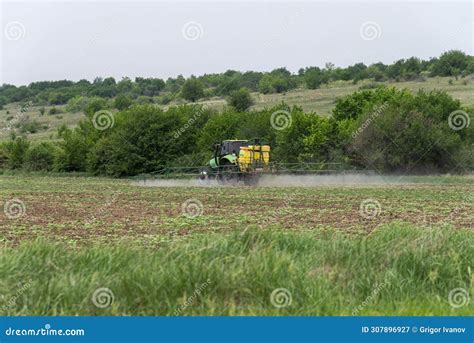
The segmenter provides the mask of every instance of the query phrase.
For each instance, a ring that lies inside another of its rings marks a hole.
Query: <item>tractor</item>
[[[271,172],[270,159],[270,146],[262,143],[260,139],[253,139],[249,140],[225,140],[218,144],[215,144],[213,156],[205,167],[200,172],[199,179],[201,184],[207,184],[214,178],[219,184],[228,185],[234,185],[241,182],[247,185],[257,185],[261,174]]]

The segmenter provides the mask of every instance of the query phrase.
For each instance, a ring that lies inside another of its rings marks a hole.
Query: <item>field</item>
[[[468,299],[474,284],[473,264],[474,258],[474,177],[468,176],[396,177],[328,179],[323,177],[298,184],[270,182],[260,187],[198,187],[182,182],[170,183],[67,176],[2,175],[0,193],[5,212],[0,214],[0,315],[468,315],[473,313],[473,303]]]
[[[261,109],[274,106],[283,101],[288,104],[301,106],[306,111],[314,111],[322,115],[328,115],[334,106],[336,99],[351,94],[371,82],[366,80],[354,85],[350,82],[340,81],[330,83],[317,90],[301,89],[293,90],[283,94],[266,94],[254,93],[253,97],[255,101],[254,109]],[[467,78],[457,80],[447,77],[438,77],[436,78],[429,78],[425,81],[419,81],[388,83],[386,85],[402,89],[406,88],[413,92],[423,89],[427,91],[437,89],[444,90],[465,105],[474,106],[474,80]],[[42,141],[55,139],[59,127],[63,125],[73,127],[82,119],[87,117],[82,113],[62,113],[55,115],[48,115],[50,107],[46,106],[46,115],[40,115],[39,106],[30,106],[22,116],[26,122],[36,121],[40,127],[39,131],[28,135],[29,139]],[[19,104],[9,104],[0,111],[0,141],[9,139],[8,131],[2,130],[2,128],[8,127],[18,113],[20,108]],[[197,102],[199,103],[220,110],[226,105],[226,100],[222,98],[213,98]],[[169,104],[174,105],[183,104],[182,100]],[[66,106],[55,106],[64,112]]]

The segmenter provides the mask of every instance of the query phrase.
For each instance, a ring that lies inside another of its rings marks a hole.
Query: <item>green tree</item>
[[[33,146],[29,148],[25,154],[24,161],[24,168],[29,171],[50,171],[53,169],[55,157],[57,152],[57,148],[52,144],[47,142],[43,142]]]
[[[385,101],[382,112],[376,112],[380,99],[374,98],[365,106],[357,119],[357,126],[363,130],[358,130],[349,149],[353,155],[355,161],[360,161],[362,165],[381,171],[424,172],[439,171],[443,172],[452,171],[457,168],[459,161],[464,161],[466,156],[461,155],[467,150],[463,148],[472,143],[460,132],[456,132],[449,127],[448,120],[450,113],[460,109],[460,104],[446,93],[434,92],[426,93],[421,91],[415,96],[406,91],[397,91],[395,95]]]
[[[319,88],[322,83],[326,83],[328,80],[326,76],[321,70],[320,68],[316,67],[310,67],[312,68],[307,68],[304,73],[304,80],[308,89],[315,89]]]
[[[202,83],[198,79],[194,78],[191,78],[187,80],[186,81],[182,87],[181,94],[182,97],[187,100],[193,102],[195,102],[204,96],[204,89]]]
[[[133,104],[133,100],[128,96],[124,94],[120,94],[118,95],[117,95],[114,101],[114,106],[119,110],[123,110],[128,108]]]
[[[471,57],[467,55],[463,52],[458,50],[452,50],[444,53],[438,58],[440,59],[435,60],[431,68],[431,76],[458,76],[460,73],[468,68]]]
[[[228,101],[228,104],[237,110],[242,112],[247,110],[249,108],[254,104],[254,101],[248,89],[244,88],[241,88],[240,90],[232,92],[230,96],[227,101]]]
[[[25,156],[29,148],[30,144],[26,138],[20,137],[16,137],[11,141],[10,141],[7,147],[8,153],[8,160],[7,167],[10,169],[19,169],[23,167]]]

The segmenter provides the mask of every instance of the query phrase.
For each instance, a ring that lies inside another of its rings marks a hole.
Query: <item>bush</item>
[[[64,126],[59,129],[59,136],[62,140],[61,145],[60,143],[61,150],[57,153],[55,161],[55,169],[59,171],[86,171],[86,165],[87,155],[97,140],[100,134],[99,131],[94,128],[90,120],[86,121],[80,122],[78,127],[74,129],[69,129]]]
[[[105,99],[97,97],[93,97],[95,98],[90,99],[84,111],[86,115],[92,118],[95,113],[99,111],[104,110],[108,108],[107,102]]]
[[[376,91],[366,90],[355,92],[336,101],[336,105],[332,112],[333,116],[337,121],[342,120],[358,118],[366,108],[367,106],[372,107],[374,103],[381,104],[395,97],[400,97],[410,93],[406,90],[400,91],[395,88],[379,87],[374,90]]]
[[[308,89],[316,89],[320,87],[322,83],[327,83],[328,81],[327,75],[322,72],[319,67],[310,67],[312,68],[307,68],[304,73],[304,80]]]
[[[51,109],[50,107],[49,114],[50,115],[54,115],[62,113],[62,110],[58,108],[54,107],[52,107]]]
[[[4,143],[0,143],[0,170],[2,169],[6,169],[8,166],[8,154],[9,156],[8,144]]]
[[[245,88],[241,88],[240,90],[232,92],[230,96],[227,101],[229,105],[236,109],[237,111],[244,112],[254,104],[254,101],[249,91]]]
[[[461,51],[456,50],[452,50],[444,53],[437,59],[434,62],[431,68],[431,76],[456,76],[460,75],[462,71],[468,70],[473,57],[467,55]]]
[[[181,97],[188,101],[195,102],[204,96],[204,89],[202,84],[198,79],[194,78],[189,78],[184,84],[181,91]]]
[[[34,121],[22,122],[18,123],[18,128],[19,128],[21,133],[29,133],[33,134],[36,133],[42,129],[42,127],[38,122],[33,120]]]
[[[128,108],[133,104],[133,100],[128,96],[124,94],[118,94],[114,101],[114,107],[119,110],[124,110]]]
[[[198,106],[187,106],[173,107],[166,111],[151,105],[133,107],[117,114],[114,129],[102,136],[92,149],[88,157],[88,169],[96,173],[117,176],[123,176],[154,172],[166,166],[177,157],[192,153],[197,152],[196,139],[197,134],[208,119],[209,113]]]
[[[43,142],[29,148],[25,155],[24,162],[24,168],[29,171],[49,171],[53,170],[54,163],[57,150],[53,144],[49,143]]]
[[[461,108],[459,102],[443,92],[435,91],[428,93],[420,92],[415,96],[407,92],[398,91],[381,106],[380,99],[374,98],[363,110],[357,120],[357,125],[360,129],[355,136],[350,150],[358,157],[354,159],[361,161],[364,166],[375,169],[379,171],[426,172],[438,171],[443,172],[453,171],[457,168],[459,153],[468,142],[461,134],[451,129],[448,124],[449,114]]]
[[[136,99],[136,103],[140,105],[142,105],[153,104],[154,102],[152,97],[148,96],[140,96]]]
[[[26,138],[20,137],[14,137],[13,140],[7,143],[7,152],[8,156],[7,169],[18,169],[22,168],[24,162],[25,156],[30,144]]]

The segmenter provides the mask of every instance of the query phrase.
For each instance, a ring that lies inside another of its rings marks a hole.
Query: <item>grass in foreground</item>
[[[473,313],[472,302],[458,308],[451,306],[448,300],[450,291],[459,287],[472,294],[474,279],[472,271],[474,237],[471,230],[426,229],[399,223],[392,223],[381,226],[370,234],[347,234],[339,230],[319,229],[308,232],[285,230],[265,230],[254,228],[228,234],[203,234],[168,243],[152,249],[105,245],[95,245],[76,248],[40,241],[22,243],[19,247],[0,249],[0,315],[352,315],[469,315]],[[272,298],[272,292],[281,288],[278,295]],[[113,303],[109,292],[99,288],[108,288],[113,294]],[[94,305],[93,299],[100,305],[109,305],[102,308]]]

